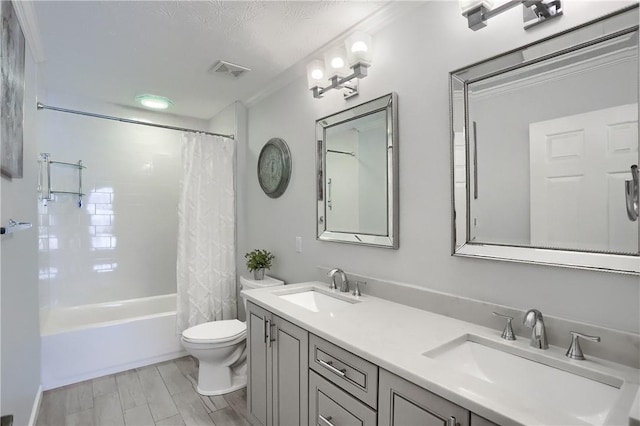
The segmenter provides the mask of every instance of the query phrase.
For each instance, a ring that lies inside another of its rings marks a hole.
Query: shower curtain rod
[[[198,130],[186,128],[151,123],[135,120],[111,116],[75,110],[68,109],[46,105],[40,102],[37,102],[37,109],[42,110],[44,109],[86,116],[103,119],[118,121],[126,123],[135,124],[180,131],[195,133],[200,133],[208,135],[219,136],[234,139],[234,134],[229,135]]]

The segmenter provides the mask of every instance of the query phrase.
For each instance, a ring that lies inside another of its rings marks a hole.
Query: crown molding
[[[25,38],[30,49],[33,57],[36,63],[44,62],[46,59],[44,52],[44,48],[39,29],[37,17],[34,6],[34,2],[28,1],[12,0],[12,3]]]

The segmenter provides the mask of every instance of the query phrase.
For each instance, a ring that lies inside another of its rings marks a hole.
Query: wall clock
[[[291,171],[291,158],[290,151],[285,141],[279,138],[272,138],[265,144],[260,153],[257,168],[258,179],[261,187],[267,196],[273,198],[277,198],[284,193],[289,183]]]

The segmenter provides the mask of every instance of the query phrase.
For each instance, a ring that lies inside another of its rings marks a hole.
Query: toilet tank
[[[240,290],[262,288],[283,285],[285,284],[284,281],[273,278],[265,275],[263,280],[256,280],[250,277],[244,276],[240,276]],[[246,299],[241,296],[243,300],[244,307],[246,313]]]

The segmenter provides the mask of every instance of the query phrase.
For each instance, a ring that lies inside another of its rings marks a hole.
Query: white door
[[[638,221],[632,222],[627,218],[624,193],[624,179],[631,179],[630,166],[638,163],[638,104],[631,104],[530,124],[530,182],[531,244],[535,246],[620,252],[638,252]]]

